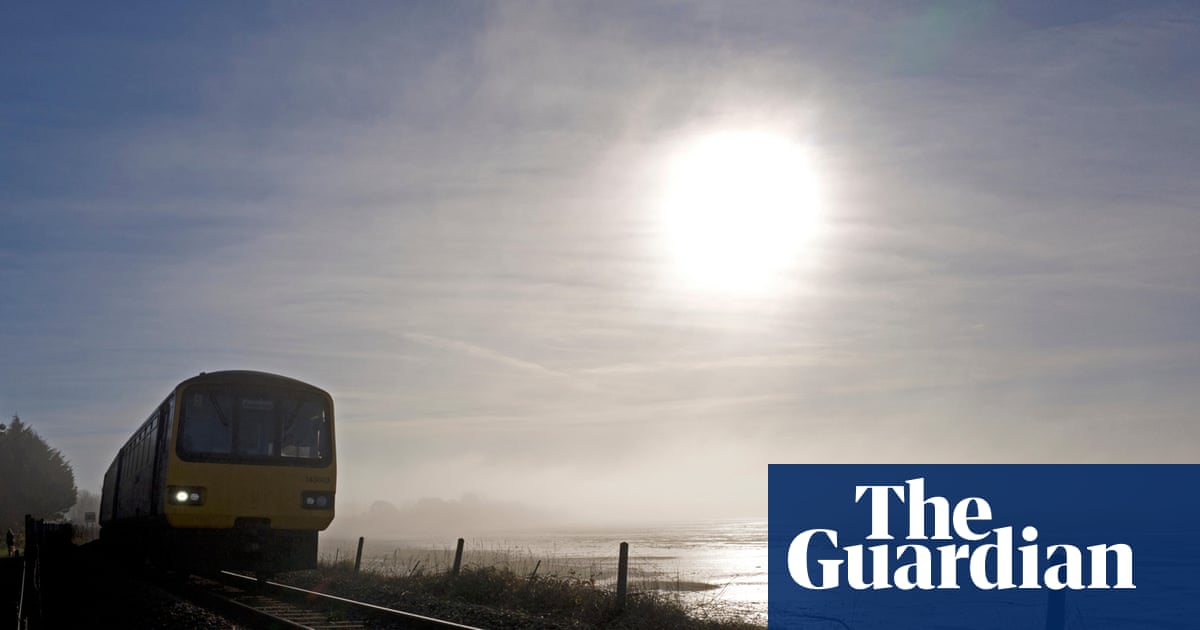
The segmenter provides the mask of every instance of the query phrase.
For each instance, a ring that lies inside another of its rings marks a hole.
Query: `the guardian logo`
[[[1040,544],[1036,523],[994,525],[992,507],[983,497],[966,497],[953,504],[943,496],[926,496],[925,477],[906,480],[902,485],[855,485],[853,502],[870,507],[870,541],[897,541],[897,532],[892,532],[891,509],[907,509],[907,529],[902,544],[884,542],[867,546],[856,544],[839,547],[839,532],[835,529],[817,528],[804,530],[793,538],[787,548],[787,570],[794,583],[808,590],[838,589],[844,583],[853,589],[948,590],[961,588],[964,583],[983,590],[1025,589],[1076,590],[1109,589],[1136,589],[1133,578],[1134,548],[1124,543],[1092,544],[1083,549],[1071,544]],[[1110,572],[1110,560],[1116,568]]]

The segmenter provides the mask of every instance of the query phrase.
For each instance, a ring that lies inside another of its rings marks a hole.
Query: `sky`
[[[697,2],[42,3],[8,6],[0,23],[0,413],[18,414],[73,464],[79,488],[95,491],[115,450],[177,383],[203,371],[254,369],[289,375],[329,390],[336,404],[341,514],[384,501],[482,499],[594,522],[756,517],[767,514],[767,464],[853,462],[1200,462],[1200,106],[1200,9],[1187,2]]]

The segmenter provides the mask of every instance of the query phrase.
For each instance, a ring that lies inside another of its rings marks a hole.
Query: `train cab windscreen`
[[[331,461],[329,409],[321,398],[291,390],[246,389],[215,386],[193,386],[185,391],[180,412],[180,427],[177,453],[186,460],[321,466]]]

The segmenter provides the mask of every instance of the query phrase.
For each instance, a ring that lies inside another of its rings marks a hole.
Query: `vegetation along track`
[[[216,576],[202,577],[191,576],[181,587],[183,596],[207,607],[254,627],[275,628],[341,629],[352,628],[411,628],[417,630],[441,630],[445,629],[480,630],[474,627],[415,614],[259,579],[232,572],[223,572]]]

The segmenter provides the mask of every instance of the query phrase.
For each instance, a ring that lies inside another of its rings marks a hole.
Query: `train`
[[[316,567],[318,532],[328,528],[335,515],[336,468],[333,398],[325,390],[289,377],[259,371],[233,370],[199,374],[177,384],[119,450],[104,476],[100,508],[101,542],[127,559],[143,560],[166,569],[194,572],[238,570],[268,574]]]

